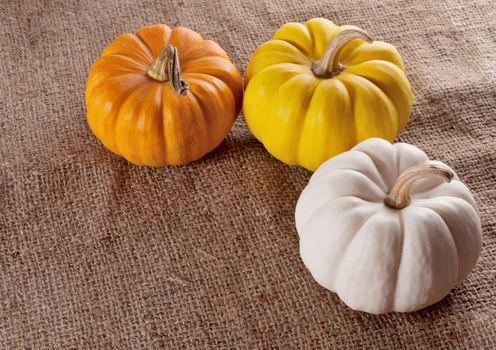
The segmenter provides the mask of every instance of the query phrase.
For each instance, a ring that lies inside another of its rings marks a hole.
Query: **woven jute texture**
[[[402,1],[308,1],[276,0],[253,1],[147,0],[56,1],[0,0],[0,349],[136,349],[217,348],[262,349],[393,348],[494,349],[496,345],[496,169],[496,7],[493,0]],[[411,120],[399,139],[416,145],[452,166],[476,196],[483,224],[483,252],[473,272],[440,303],[418,312],[377,316],[351,311],[335,295],[316,284],[300,259],[294,220],[295,202],[311,174],[302,168],[290,167],[271,157],[249,132],[241,115],[226,140],[206,158],[186,166],[157,168],[135,167],[104,149],[91,133],[85,121],[84,88],[90,65],[117,35],[154,23],[189,27],[220,43],[243,73],[252,51],[287,21],[302,22],[313,17],[325,17],[339,24],[355,24],[367,30],[375,38],[394,44],[402,54],[415,97]]]

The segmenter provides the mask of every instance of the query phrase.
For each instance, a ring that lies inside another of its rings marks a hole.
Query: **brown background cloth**
[[[4,349],[33,349],[284,348],[494,348],[496,340],[496,234],[495,230],[496,136],[496,6],[493,0],[405,1],[239,1],[89,1],[0,1],[0,207],[0,347]],[[304,21],[313,17],[326,17],[339,24],[355,24],[369,31],[372,37],[395,44],[403,56],[416,99],[410,123],[398,139],[422,147],[431,157],[447,162],[475,193],[483,223],[483,252],[472,274],[442,302],[416,313],[375,316],[350,310],[334,294],[320,287],[301,263],[294,223],[294,206],[311,173],[301,168],[289,167],[270,156],[248,130],[241,115],[224,143],[208,156],[188,166],[156,168],[136,167],[105,150],[90,132],[85,120],[84,91],[87,72],[104,47],[122,32],[133,32],[141,26],[154,23],[187,26],[220,43],[243,73],[252,51],[287,21]]]

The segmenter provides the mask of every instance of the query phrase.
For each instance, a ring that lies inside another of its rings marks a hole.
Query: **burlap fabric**
[[[495,229],[496,69],[496,7],[494,1],[264,1],[22,1],[0,0],[0,348],[5,349],[37,349],[282,348],[441,348],[490,349],[496,346],[496,233]],[[243,73],[252,51],[286,21],[302,21],[320,15],[341,24],[356,24],[368,30],[375,37],[395,44],[402,54],[416,99],[411,120],[399,139],[422,147],[430,156],[448,162],[474,192],[482,218],[485,245],[474,272],[443,301],[417,313],[376,316],[350,311],[335,295],[318,286],[300,261],[294,221],[295,202],[311,174],[301,168],[289,167],[271,157],[250,134],[241,115],[225,142],[205,159],[186,166],[155,169],[134,166],[106,151],[90,132],[85,122],[84,89],[87,72],[106,44],[122,32],[131,32],[149,23],[187,26],[220,43]]]

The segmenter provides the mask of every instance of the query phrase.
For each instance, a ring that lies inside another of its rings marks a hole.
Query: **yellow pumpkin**
[[[199,34],[189,29],[180,27],[172,29],[165,25],[158,24],[142,28],[135,34],[122,34],[108,45],[92,67],[87,80],[86,91],[87,121],[92,131],[105,147],[135,164],[153,166],[184,164],[198,159],[219,145],[229,131],[241,108],[243,87],[240,74],[223,49],[215,42],[203,39]]]
[[[412,108],[412,91],[403,70],[403,62],[397,50],[390,44],[372,40],[366,32],[354,26],[338,26],[324,18],[315,18],[303,23],[287,23],[276,32],[272,39],[258,47],[252,56],[246,72],[247,83],[243,105],[244,116],[250,130],[272,155],[290,165],[300,165],[313,171],[324,161],[337,154],[348,150],[358,143],[370,137],[378,137],[392,141],[407,123]]]

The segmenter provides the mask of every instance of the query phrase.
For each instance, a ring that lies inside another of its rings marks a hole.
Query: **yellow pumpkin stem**
[[[395,209],[400,209],[404,208],[410,204],[411,200],[409,193],[410,185],[416,180],[425,177],[437,177],[448,183],[453,179],[454,175],[453,171],[448,167],[446,165],[433,162],[428,162],[426,163],[411,167],[404,171],[397,179],[388,195],[385,197],[384,202],[388,207]]]
[[[171,45],[168,45],[147,69],[147,75],[151,78],[160,82],[169,81],[176,95],[181,96],[186,95],[189,87],[187,83],[180,78],[180,69],[177,48]]]
[[[340,73],[344,70],[344,66],[340,64],[337,60],[339,53],[344,46],[352,40],[357,39],[361,39],[369,43],[373,41],[369,35],[364,31],[358,28],[354,29],[345,29],[336,34],[329,43],[321,59],[312,63],[312,70],[315,75],[322,78],[330,78]]]

